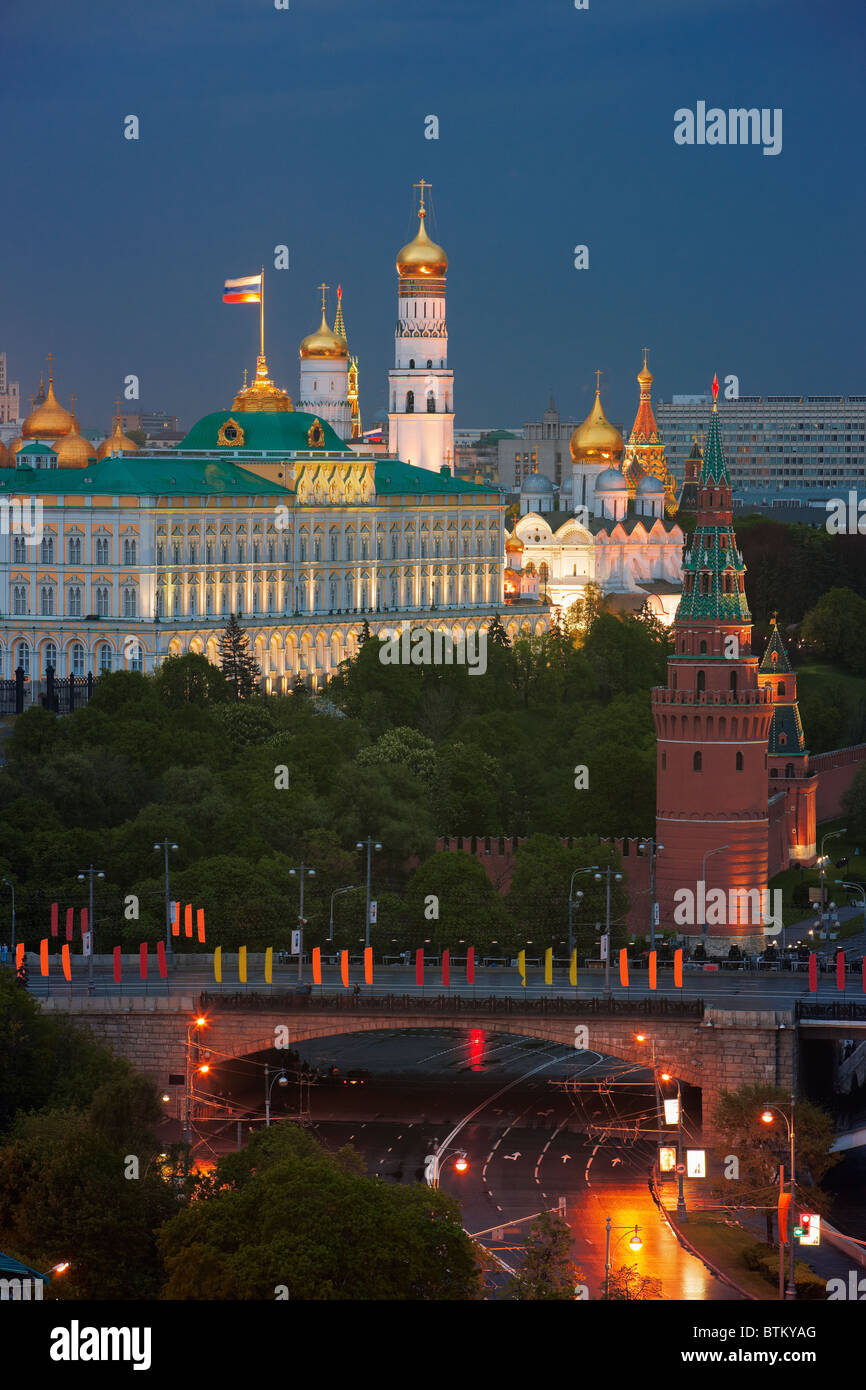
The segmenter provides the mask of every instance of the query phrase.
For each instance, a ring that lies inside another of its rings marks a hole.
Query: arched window
[[[415,362],[414,358],[413,358],[409,360],[409,368],[414,370],[415,368]]]
[[[699,670],[697,674],[697,692],[700,694],[705,692],[706,686],[706,674],[703,670]]]
[[[112,667],[112,655],[110,646],[106,643],[101,643],[98,649],[97,658],[98,669],[100,674],[110,672]]]
[[[82,612],[82,592],[80,586],[69,586],[68,592],[67,611],[68,616],[81,616]]]
[[[49,534],[43,537],[40,547],[40,562],[43,564],[53,564],[55,555],[54,544],[54,536]]]
[[[81,642],[74,642],[70,650],[70,674],[80,678],[84,675],[85,667],[85,648]]]
[[[137,594],[135,588],[124,588],[123,593],[122,607],[123,609],[123,617],[135,617],[137,614]]]
[[[737,692],[738,681],[737,672],[735,671],[730,673],[730,678],[729,683],[731,692],[736,696]]]
[[[19,616],[25,614],[27,610],[26,603],[26,587],[23,585],[15,585],[13,588],[13,614]]]
[[[426,405],[427,413],[435,413],[436,409],[435,397],[434,392],[431,390],[427,392]]]
[[[96,590],[96,609],[98,617],[109,617],[109,591],[107,587],[99,586]]]
[[[698,772],[702,771],[702,754],[700,751],[696,751],[693,756],[693,771]]]
[[[73,536],[68,538],[68,564],[81,564],[82,547],[81,538],[77,536]]]
[[[124,565],[132,565],[136,564],[136,552],[137,550],[135,538],[125,538],[123,545],[123,561]]]
[[[677,671],[674,669],[672,677],[672,689],[676,691],[678,687],[677,684]]]
[[[785,768],[785,774],[786,778],[793,778],[795,774],[794,764],[788,763]]]
[[[23,669],[25,676],[29,676],[30,670],[30,649],[26,642],[19,642],[17,646],[17,653],[16,670],[18,666]]]
[[[699,648],[699,654],[707,654],[707,644],[706,640],[701,640]]]
[[[410,390],[406,395],[406,413],[414,413],[414,392]]]
[[[129,644],[128,651],[128,665],[130,670],[142,672],[143,666],[142,646],[139,642],[135,641]]]
[[[53,668],[56,673],[57,666],[57,646],[52,642],[47,642],[43,650],[43,665],[46,672],[49,667]]]
[[[786,686],[785,682],[779,682],[778,687],[778,697],[781,698],[785,697],[786,693]]]
[[[95,544],[95,560],[98,565],[107,565],[109,562],[109,542],[107,537],[97,537]]]
[[[736,754],[736,761],[735,765],[738,772],[743,770],[744,763],[743,758],[742,752],[738,751]]]
[[[40,590],[40,614],[44,616],[54,615],[54,587],[49,585],[47,586],[42,586]]]

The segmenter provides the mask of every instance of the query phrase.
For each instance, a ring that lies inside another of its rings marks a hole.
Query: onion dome
[[[521,493],[525,493],[537,495],[542,494],[552,494],[555,490],[552,481],[544,475],[530,472],[524,480],[521,487]]]
[[[665,487],[662,480],[652,475],[645,474],[638,482],[636,488],[636,492],[641,495],[656,495],[665,493]]]
[[[98,447],[96,454],[97,459],[100,460],[112,454],[123,453],[136,453],[140,450],[138,445],[122,433],[119,416],[114,419],[114,427],[111,436],[103,441]],[[90,449],[87,454],[90,456]]]
[[[426,210],[422,201],[419,211],[419,228],[415,238],[404,246],[398,253],[396,260],[396,267],[400,277],[444,277],[448,267],[448,258],[443,248],[431,240],[426,231],[425,224]]]
[[[505,546],[506,555],[512,554],[519,555],[523,553],[525,546],[517,534],[515,522],[515,527],[510,536],[506,541]]]
[[[11,443],[8,447],[10,456],[16,455],[24,445],[25,441],[22,435],[18,435]]]
[[[628,491],[628,485],[626,479],[618,469],[610,467],[603,470],[597,477],[595,481],[595,494]]]
[[[44,402],[34,408],[25,420],[22,430],[22,434],[25,440],[32,439],[46,440],[65,436],[77,422],[74,415],[61,406],[54,393],[53,374],[50,373],[48,391]]]
[[[317,358],[332,359],[347,356],[347,345],[346,340],[333,331],[328,325],[323,306],[321,323],[318,329],[304,338],[300,345],[299,354],[301,358]]]
[[[94,454],[92,443],[81,436],[76,422],[69,434],[60,438],[55,442],[54,447],[57,457],[58,467],[75,468],[81,468],[86,467],[89,460]]]
[[[570,451],[573,462],[592,461],[621,456],[624,447],[622,435],[606,418],[600,400],[600,389],[597,385],[595,400],[592,410],[584,422],[573,431],[570,442]]]
[[[265,355],[261,354],[257,359],[257,367],[255,379],[249,386],[245,386],[235,397],[232,404],[232,411],[273,413],[286,412],[293,412],[294,409],[290,395],[276,386],[269,377]]]

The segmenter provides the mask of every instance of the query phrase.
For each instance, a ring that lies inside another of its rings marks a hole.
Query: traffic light
[[[818,1246],[820,1242],[820,1216],[815,1213],[800,1213],[800,1230],[799,1241],[800,1245]]]

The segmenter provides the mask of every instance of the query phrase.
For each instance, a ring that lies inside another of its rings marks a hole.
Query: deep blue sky
[[[183,425],[228,404],[256,353],[257,309],[222,305],[222,280],[267,267],[266,343],[272,375],[297,397],[297,342],[317,325],[317,282],[342,283],[350,347],[359,355],[365,424],[385,405],[396,312],[395,251],[413,233],[412,183],[422,176],[433,182],[433,231],[449,253],[448,316],[458,427],[515,424],[537,417],[552,389],[563,414],[585,415],[599,365],[608,416],[632,424],[641,345],[650,344],[656,396],[707,389],[714,369],[739,375],[741,392],[862,392],[864,196],[862,169],[864,16],[861,0],[592,0],[584,13],[559,0],[295,0],[285,13],[268,0],[2,1],[3,67],[0,103],[4,150],[0,347],[24,395],[35,389],[47,350],[54,349],[60,398],[75,390],[82,424],[106,426],[125,372],[140,374],[143,405],[179,413]],[[767,158],[758,147],[677,147],[673,111],[701,100],[710,106],[783,107],[783,153]],[[291,270],[267,273],[275,243],[291,247]],[[141,117],[141,140],[126,142],[121,127],[128,112]],[[590,245],[590,270],[573,270],[574,244]],[[426,114],[440,117],[439,142],[424,139]]]

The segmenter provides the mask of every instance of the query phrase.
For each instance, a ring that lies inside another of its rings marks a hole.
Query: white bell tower
[[[424,193],[432,186],[422,179],[415,187],[420,188],[419,227],[416,237],[398,252],[398,316],[395,337],[395,368],[389,372],[389,450],[403,461],[438,473],[444,465],[454,474],[454,429],[453,374],[447,364],[446,290],[447,254],[429,238],[425,226],[426,211]]]

